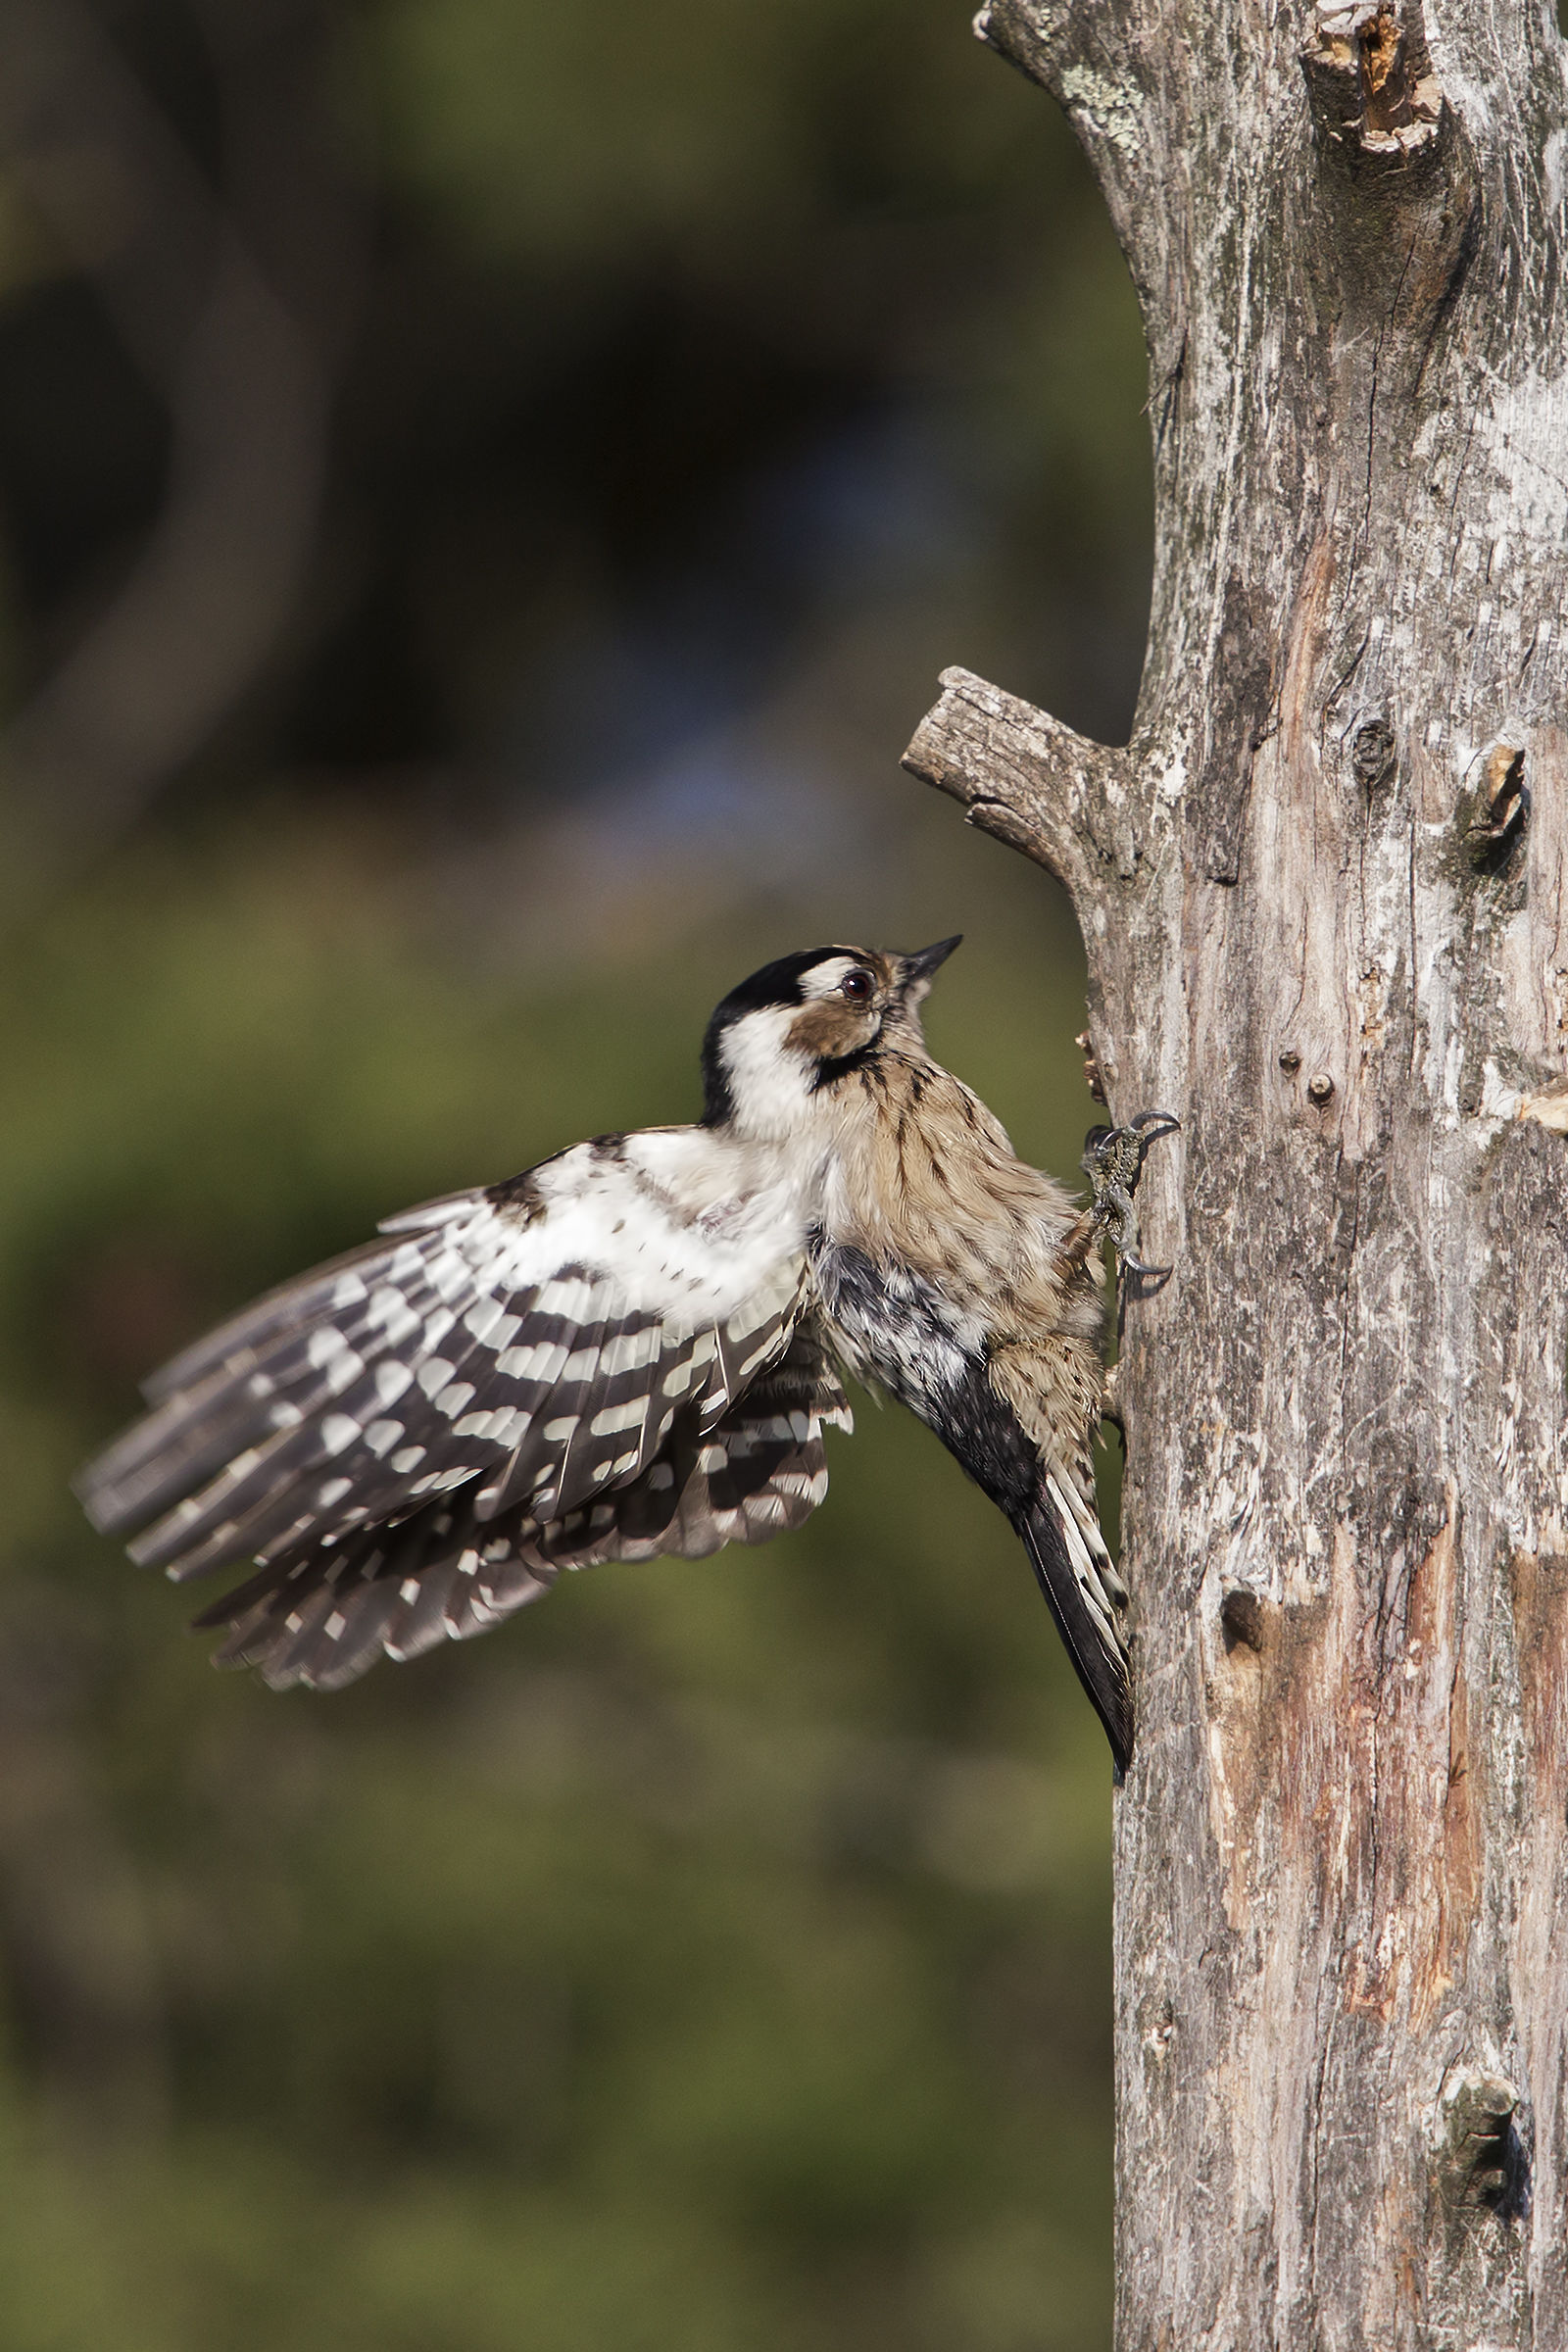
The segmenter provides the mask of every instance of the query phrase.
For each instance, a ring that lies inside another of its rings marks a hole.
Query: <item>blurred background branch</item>
[[[326,31],[319,10],[286,7],[193,9],[185,20],[210,78],[207,102],[216,169],[210,175],[116,41],[114,25],[72,0],[19,0],[0,20],[6,160],[15,184],[156,400],[166,442],[160,507],[129,561],[24,700],[0,740],[13,822],[4,864],[11,907],[26,903],[66,858],[78,861],[123,828],[194,758],[264,669],[291,622],[318,528],[332,378],[344,356],[365,264],[355,196],[308,133],[312,72]]]
[[[897,773],[939,668],[956,659],[1112,742],[1131,712],[1148,599],[1149,470],[1137,309],[1072,136],[942,0],[605,0],[595,30],[542,0],[21,0],[0,15],[0,2352],[330,2346],[333,2352],[665,2352],[666,2345],[1079,2352],[1109,2335],[1108,1788],[1033,1582],[938,1448],[869,1408],[811,1528],[760,1553],[588,1576],[493,1641],[302,1705],[211,1672],[179,1629],[193,1599],[144,1581],[87,1533],[65,1491],[70,1468],[130,1409],[134,1377],[258,1287],[361,1238],[378,1214],[613,1126],[691,1115],[706,1011],[761,956],[821,939],[970,936],[931,1008],[932,1037],[1042,1161],[1070,1176],[1091,1115],[1076,1053],[1083,965],[1060,893]]]

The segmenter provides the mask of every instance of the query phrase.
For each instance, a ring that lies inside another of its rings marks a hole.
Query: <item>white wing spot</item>
[[[586,1322],[594,1308],[599,1293],[598,1287],[580,1279],[566,1281],[557,1280],[546,1283],[539,1293],[536,1303],[537,1311],[580,1324]]]
[[[654,1361],[660,1351],[661,1334],[658,1325],[651,1324],[640,1331],[616,1334],[607,1341],[602,1352],[601,1367],[607,1378],[627,1372],[642,1369]]]
[[[448,1491],[462,1484],[475,1474],[470,1466],[463,1466],[428,1474],[412,1484],[410,1492],[416,1494]]]
[[[456,1298],[472,1286],[472,1271],[466,1259],[455,1250],[449,1250],[438,1253],[426,1267],[426,1278],[431,1289],[443,1299]]]
[[[505,1408],[494,1409],[466,1415],[455,1424],[454,1435],[477,1437],[508,1447],[514,1446],[528,1427],[530,1416],[527,1412]]]
[[[591,1433],[596,1436],[608,1436],[623,1430],[639,1427],[645,1419],[647,1401],[639,1397],[618,1405],[607,1407],[593,1416],[590,1425]]]
[[[499,1300],[487,1299],[470,1310],[464,1319],[466,1328],[475,1340],[498,1350],[506,1347],[520,1326],[520,1317],[507,1314]]]

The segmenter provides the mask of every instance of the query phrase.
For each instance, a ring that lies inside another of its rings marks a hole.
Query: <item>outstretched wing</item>
[[[381,1652],[405,1660],[443,1641],[478,1634],[551,1590],[560,1572],[612,1560],[706,1556],[730,1542],[757,1544],[799,1526],[822,1500],[828,1483],[822,1428],[852,1426],[849,1408],[814,1318],[799,1323],[784,1352],[708,1428],[697,1405],[683,1404],[655,1459],[638,1476],[543,1524],[523,1505],[481,1519],[471,1488],[437,1499],[403,1520],[281,1555],[197,1619],[198,1627],[231,1627],[217,1663],[257,1666],[272,1687],[338,1688],[364,1672]]]
[[[337,1585],[377,1586],[375,1609],[387,1608],[385,1559],[365,1573],[373,1552],[397,1553],[399,1588],[434,1575],[482,1529],[521,1575],[554,1574],[567,1528],[603,1538],[580,1521],[605,1495],[625,1496],[693,1448],[680,1495],[703,1471],[703,1444],[788,1350],[808,1295],[795,1229],[775,1203],[669,1188],[681,1169],[682,1130],[581,1146],[506,1186],[455,1197],[389,1221],[384,1238],[275,1292],[179,1358],[148,1385],[155,1408],[81,1475],[77,1492],[104,1532],[138,1530],[131,1556],[181,1579],[247,1556],[259,1560],[268,1591],[293,1586],[287,1617],[308,1601],[318,1633],[332,1621]],[[745,1413],[733,1424],[737,1456],[748,1443]],[[340,1635],[330,1679],[347,1679]],[[283,1679],[313,1679],[308,1658]]]

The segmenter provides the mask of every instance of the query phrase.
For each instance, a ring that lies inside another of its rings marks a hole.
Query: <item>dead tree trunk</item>
[[[1117,1803],[1118,2343],[1122,2352],[1568,2348],[1568,969],[1564,610],[1568,587],[1568,54],[1543,0],[1373,0],[1262,9],[1240,0],[994,0],[978,29],[1066,107],[1098,172],[1142,302],[1151,361],[1158,545],[1149,655],[1132,745],[1101,748],[965,672],[951,672],[907,762],[1068,884],[1089,951],[1091,1026],[1114,1112],[1155,1104],[1183,1115],[1185,1150],[1150,1161],[1145,1241],[1175,1276],[1125,1306],[1126,1555],[1137,1613],[1138,1755]]]

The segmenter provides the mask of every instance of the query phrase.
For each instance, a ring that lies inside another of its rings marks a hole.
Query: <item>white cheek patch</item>
[[[799,1017],[799,1006],[768,1007],[746,1014],[724,1033],[720,1049],[739,1125],[759,1131],[781,1132],[799,1123],[811,1107],[813,1070],[808,1058],[787,1044],[788,1031]]]

